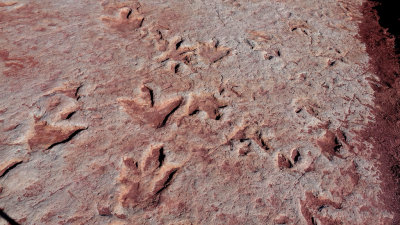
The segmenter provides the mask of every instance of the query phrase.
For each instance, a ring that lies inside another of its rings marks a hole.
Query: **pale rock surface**
[[[384,209],[378,197],[380,181],[374,159],[370,158],[370,143],[359,143],[355,133],[372,120],[373,91],[369,85],[368,58],[363,44],[357,37],[361,0],[250,0],[201,1],[159,0],[138,1],[8,0],[0,2],[0,207],[21,224],[333,224],[388,224],[394,216]]]

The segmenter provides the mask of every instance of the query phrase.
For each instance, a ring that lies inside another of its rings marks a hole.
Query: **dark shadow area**
[[[9,224],[14,225],[19,225],[19,223],[18,223],[13,219],[10,217],[4,212],[2,212],[4,211],[0,209],[0,217],[7,221]]]
[[[57,145],[69,142],[71,140],[82,131],[88,129],[86,128],[84,129],[79,129],[74,132],[66,139],[59,142],[53,144],[46,149],[48,150],[52,148]]]
[[[395,45],[396,53],[398,56],[400,53],[400,42],[399,38],[400,34],[400,8],[398,7],[399,1],[391,0],[374,0],[373,2],[377,2],[377,6],[374,7],[377,12],[379,17],[380,17],[379,21],[380,25],[384,28],[387,28],[389,33],[396,37]]]
[[[4,171],[2,175],[0,175],[0,178],[5,176],[8,172],[15,168],[23,162],[24,161],[19,161],[21,162],[18,162],[13,165]]]

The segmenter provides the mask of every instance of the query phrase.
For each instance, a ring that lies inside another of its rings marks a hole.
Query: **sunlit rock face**
[[[381,156],[377,150],[373,132],[363,135],[380,118],[377,113],[376,88],[370,83],[379,81],[380,76],[371,66],[371,46],[360,35],[360,24],[372,23],[373,18],[365,19],[365,0],[332,1],[320,0],[236,0],[208,1],[112,0],[54,1],[5,0],[0,2],[0,209],[19,224],[276,224],[392,224],[397,215],[382,198],[384,178]],[[0,224],[8,224],[1,217]]]

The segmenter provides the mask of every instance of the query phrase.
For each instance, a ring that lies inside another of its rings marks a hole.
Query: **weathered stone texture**
[[[369,58],[363,43],[357,38],[363,0],[254,0],[192,1],[84,0],[80,1],[64,0],[9,0],[0,2],[0,208],[21,224],[315,224],[389,224],[393,217],[378,197],[381,192],[377,158],[371,157],[373,145],[358,138],[356,134],[375,118],[371,110],[374,91],[368,83],[377,76],[367,69]]]

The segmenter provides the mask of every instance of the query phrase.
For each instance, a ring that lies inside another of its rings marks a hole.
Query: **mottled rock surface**
[[[393,224],[396,216],[396,207],[388,208],[388,200],[395,196],[384,184],[388,178],[384,173],[394,167],[382,166],[382,162],[398,163],[398,159],[382,161],[384,152],[400,147],[399,122],[389,123],[388,134],[392,145],[377,153],[380,142],[373,138],[376,131],[387,117],[375,109],[389,104],[379,105],[376,100],[385,99],[394,106],[400,94],[395,88],[390,89],[391,98],[380,98],[371,82],[380,83],[383,75],[376,70],[381,55],[372,53],[382,51],[358,35],[372,19],[364,19],[366,0],[250,0],[191,1],[85,0],[80,1],[64,0],[0,0],[0,209],[21,224],[318,224]],[[387,73],[399,71],[394,62],[385,67]],[[400,88],[400,80],[393,77],[392,81]],[[371,25],[370,30],[379,28]]]

